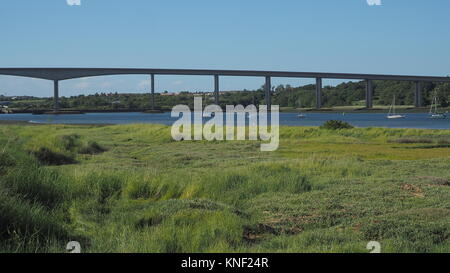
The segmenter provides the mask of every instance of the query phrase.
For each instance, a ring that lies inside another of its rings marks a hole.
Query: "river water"
[[[295,126],[319,126],[328,120],[340,120],[348,122],[357,127],[377,127],[400,128],[448,129],[450,129],[450,119],[438,120],[429,119],[427,114],[407,114],[405,119],[387,119],[386,114],[370,113],[349,113],[345,114],[339,113],[306,113],[306,118],[299,118],[297,113],[280,113],[280,125]],[[33,123],[58,124],[117,124],[148,123],[170,125],[179,118],[172,118],[170,113],[153,114],[137,113],[89,113],[77,115],[43,115],[21,114],[6,114],[0,115],[0,120],[17,121],[23,121]]]

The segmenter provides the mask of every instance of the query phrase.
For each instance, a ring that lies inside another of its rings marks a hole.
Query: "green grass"
[[[277,152],[262,153],[258,142],[244,141],[223,142],[193,141],[174,142],[170,136],[170,127],[159,125],[86,126],[64,125],[20,126],[2,125],[0,131],[0,252],[64,252],[67,241],[81,241],[83,251],[92,252],[367,252],[366,244],[374,239],[381,242],[383,252],[450,252],[450,214],[450,149],[448,145],[450,134],[448,130],[360,128],[330,130],[310,127],[281,127],[279,148]],[[38,156],[42,150],[51,152],[52,160],[61,156],[71,158],[72,162],[46,161]]]

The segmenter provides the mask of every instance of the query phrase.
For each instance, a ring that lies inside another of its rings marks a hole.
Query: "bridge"
[[[415,87],[414,91],[415,97],[415,107],[422,107],[422,91],[421,84],[424,82],[450,82],[450,77],[393,75],[371,74],[335,73],[311,72],[264,71],[240,70],[214,70],[192,69],[147,69],[125,68],[0,68],[0,75],[17,76],[50,80],[54,82],[54,110],[59,109],[59,82],[65,80],[88,77],[115,75],[149,75],[151,82],[151,107],[155,110],[155,75],[175,75],[210,76],[214,77],[214,85],[215,103],[219,105],[219,81],[221,76],[265,77],[265,100],[269,110],[271,105],[271,90],[272,86],[271,81],[272,78],[312,78],[316,79],[316,108],[322,108],[322,79],[329,79],[365,80],[366,84],[366,108],[373,108],[373,93],[374,95],[373,80],[410,81],[415,83]]]

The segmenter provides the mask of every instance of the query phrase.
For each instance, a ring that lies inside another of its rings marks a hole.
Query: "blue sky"
[[[403,74],[432,75],[446,76],[450,74],[450,0],[382,0],[382,5],[369,6],[366,0],[136,0],[81,0],[81,6],[69,6],[66,0],[31,1],[27,0],[2,0],[0,6],[0,67],[109,67],[237,69]],[[100,92],[147,92],[149,88],[148,78],[144,76],[109,76],[65,81],[61,83],[62,96]],[[0,94],[19,95],[52,96],[52,82],[41,80],[0,76]],[[158,92],[186,90],[210,91],[213,87],[213,79],[209,77],[158,76],[156,86]],[[263,84],[264,78],[222,78],[221,90],[257,88]],[[274,79],[273,84],[301,85],[314,82],[307,79]],[[324,84],[337,83],[325,80]]]

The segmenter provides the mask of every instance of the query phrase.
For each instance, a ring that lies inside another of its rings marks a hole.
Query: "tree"
[[[448,107],[450,104],[450,84],[448,83],[444,83],[435,88],[435,92],[438,98],[438,102],[439,102],[441,107]]]

